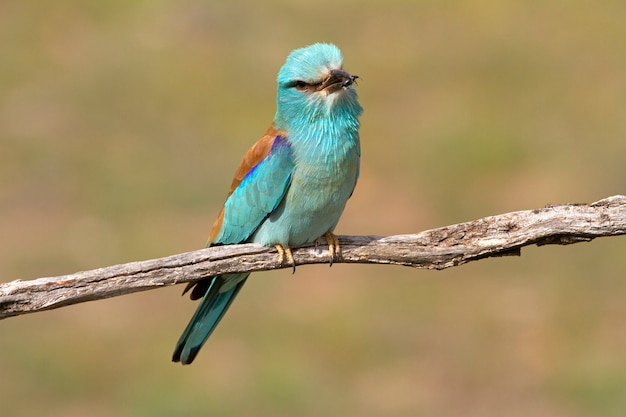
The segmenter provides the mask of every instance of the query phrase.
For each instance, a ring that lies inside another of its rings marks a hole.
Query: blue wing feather
[[[267,156],[251,169],[226,201],[225,206],[224,217],[220,231],[213,243],[230,244],[244,242],[254,233],[264,219],[273,212],[283,198],[288,188],[292,173],[295,165],[292,158],[290,145],[286,137],[277,136]]]
[[[213,242],[215,244],[231,244],[245,242],[281,202],[289,186],[291,176],[294,166],[289,143],[285,137],[277,135],[270,150],[264,158],[251,168],[227,199],[224,208],[224,215],[220,230]],[[205,292],[199,305],[176,345],[172,360],[186,364],[191,363],[200,349],[214,330],[245,282],[249,274],[245,273],[211,277],[209,285],[200,287]]]

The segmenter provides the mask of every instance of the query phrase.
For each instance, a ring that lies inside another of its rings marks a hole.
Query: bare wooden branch
[[[335,262],[391,264],[431,269],[442,269],[493,256],[521,255],[521,247],[533,244],[568,244],[591,240],[598,237],[626,234],[626,196],[615,196],[590,204],[570,204],[549,206],[541,209],[513,212],[430,230],[415,234],[383,237],[379,236],[340,236],[341,257]],[[197,280],[209,276],[226,273],[267,270],[288,267],[279,263],[275,249],[252,244],[215,247],[151,260],[118,265],[62,276],[23,281],[19,280],[0,284],[0,319],[33,312],[57,308],[68,305]],[[297,265],[328,262],[327,246],[307,245],[293,250]]]

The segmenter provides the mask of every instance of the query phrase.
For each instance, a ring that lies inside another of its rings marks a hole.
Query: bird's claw
[[[339,242],[337,236],[331,232],[327,232],[323,235],[327,242],[329,250],[330,262],[329,262],[332,267],[333,262],[338,259],[341,250]]]
[[[276,244],[274,245],[278,252],[279,256],[279,262],[281,265],[285,264],[285,259],[287,262],[287,264],[293,266],[293,273],[295,273],[296,267],[295,261],[291,250],[289,246],[284,246],[280,244]]]

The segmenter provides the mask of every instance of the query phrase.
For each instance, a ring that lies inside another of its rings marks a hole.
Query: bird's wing
[[[294,167],[291,149],[286,133],[276,129],[272,125],[265,134],[244,156],[236,172],[226,201],[212,229],[209,240],[209,244],[232,244],[244,242],[253,234],[265,218],[274,211],[283,198],[288,188]]]
[[[350,192],[349,199],[352,195],[356,186],[356,184],[360,175],[360,160],[361,154],[360,143],[357,143],[357,156],[358,154],[357,162],[356,173],[354,182],[351,193]]]
[[[288,188],[294,167],[290,146],[285,133],[274,128],[270,127],[264,136],[246,153],[235,174],[226,202],[212,229],[208,245],[238,243],[246,241],[256,230],[262,222],[280,203]],[[203,298],[195,313],[178,341],[172,359],[187,364],[191,363],[200,349],[217,325],[245,282],[249,273],[215,276],[188,284],[183,294],[192,288],[191,299]]]

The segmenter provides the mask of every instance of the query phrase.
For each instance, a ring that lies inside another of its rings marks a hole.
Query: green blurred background
[[[189,1],[64,1],[0,2],[0,280],[31,279],[190,251],[203,246],[240,157],[265,130],[275,112],[275,75],[290,50],[319,41],[335,42],[343,51],[346,69],[360,76],[358,89],[363,107],[361,180],[336,231],[341,234],[402,234],[551,203],[590,202],[626,191],[626,3],[618,0],[476,1]],[[0,321],[0,404],[2,416],[481,416],[622,416],[626,407],[626,238],[608,238],[566,247],[524,248],[521,258],[490,259],[440,272],[386,266],[317,266],[255,274],[193,365],[185,368],[169,362],[174,344],[195,308],[177,286]]]

